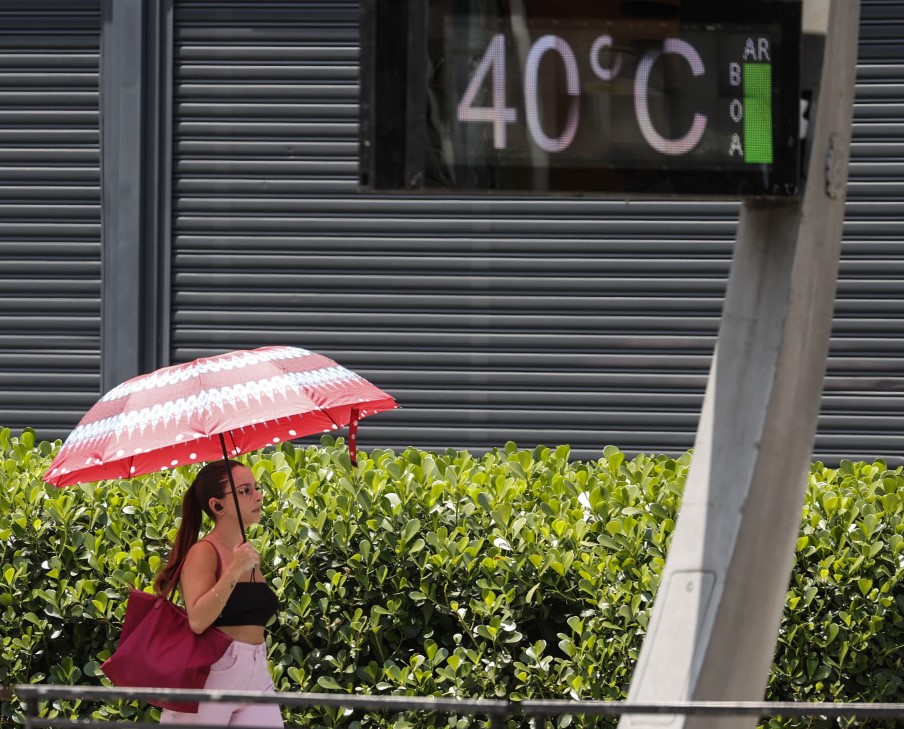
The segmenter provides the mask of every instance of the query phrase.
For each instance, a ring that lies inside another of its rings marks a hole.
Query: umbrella
[[[164,368],[130,379],[112,389],[93,405],[66,439],[44,476],[44,480],[57,486],[115,478],[128,478],[191,463],[226,458],[318,432],[325,432],[349,425],[349,453],[355,463],[356,430],[359,418],[398,407],[394,399],[371,383],[328,358],[298,347],[272,346],[249,350],[240,350]]]

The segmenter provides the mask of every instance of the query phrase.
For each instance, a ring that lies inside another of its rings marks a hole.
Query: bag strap
[[[174,598],[175,594],[179,588],[179,579],[186,557],[183,557],[174,572],[170,585],[170,589],[166,599],[171,602],[174,602]]]

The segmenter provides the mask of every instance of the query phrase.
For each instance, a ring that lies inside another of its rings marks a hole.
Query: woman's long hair
[[[199,471],[194,480],[185,493],[182,504],[182,520],[166,565],[158,572],[154,584],[155,593],[163,597],[172,592],[175,586],[179,572],[189,550],[197,541],[202,522],[202,513],[206,513],[211,520],[215,519],[209,504],[210,499],[223,497],[229,490],[229,470],[242,464],[234,460],[219,460],[207,464]]]

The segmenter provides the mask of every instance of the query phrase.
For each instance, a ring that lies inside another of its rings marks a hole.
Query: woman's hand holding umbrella
[[[249,571],[253,572],[258,569],[260,562],[260,555],[251,542],[245,541],[238,544],[233,548],[232,553],[233,564],[237,565],[236,570],[240,575]]]

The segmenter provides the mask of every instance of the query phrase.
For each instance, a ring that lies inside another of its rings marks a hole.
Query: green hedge
[[[320,446],[280,448],[245,458],[265,490],[265,523],[250,530],[284,608],[268,637],[277,690],[520,698],[623,699],[646,627],[690,459],[642,455],[629,461],[617,448],[607,447],[596,462],[572,462],[567,446],[520,451],[513,443],[478,458],[466,452],[380,451],[359,454],[359,468],[352,469],[343,442],[325,438]],[[0,646],[0,685],[44,682],[69,684],[106,682],[98,667],[115,647],[129,586],[148,588],[175,532],[179,502],[193,473],[185,468],[135,479],[57,489],[40,481],[58,444],[36,443],[30,430],[15,438],[0,429],[0,604],[4,625]],[[904,592],[899,588],[904,540],[904,474],[885,465],[843,462],[838,470],[814,463],[767,700],[901,701]],[[287,722],[313,726],[474,726],[472,717],[349,714],[340,710],[284,710]],[[138,703],[118,705],[58,701],[45,707],[46,715],[114,720],[154,718],[157,710]],[[20,706],[14,701],[3,705],[1,722],[22,723]],[[613,720],[560,719],[560,726],[613,725]],[[822,726],[817,719],[770,721],[775,726]]]

